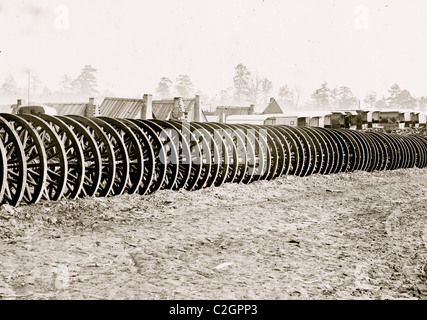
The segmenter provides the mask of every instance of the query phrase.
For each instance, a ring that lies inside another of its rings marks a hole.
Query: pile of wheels
[[[87,196],[105,197],[127,193],[149,194],[161,189],[180,189],[193,190],[230,183],[249,183],[261,179],[270,180],[283,175],[307,176],[313,174],[330,174],[360,170],[369,171],[416,167],[425,167],[427,163],[427,139],[416,135],[404,136],[374,132],[362,132],[346,129],[331,129],[307,127],[301,128],[285,126],[233,125],[218,123],[209,123],[107,118],[103,117],[59,116],[25,114],[21,115],[0,114],[0,202],[13,205],[37,203],[41,199],[58,200],[64,197],[72,199]]]

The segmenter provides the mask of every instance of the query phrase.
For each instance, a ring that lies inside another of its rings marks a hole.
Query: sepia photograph
[[[163,316],[212,317],[231,315],[267,317],[262,302],[305,300],[427,300],[427,2],[395,0],[298,0],[121,0],[0,0],[0,300],[127,300],[164,301]]]

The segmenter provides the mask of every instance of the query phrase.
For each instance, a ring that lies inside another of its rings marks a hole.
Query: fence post
[[[89,101],[87,105],[86,103],[85,115],[88,117],[92,117],[99,116],[99,110],[97,110],[97,106],[95,105],[94,98],[89,98]]]
[[[150,94],[144,94],[143,97],[143,101],[141,110],[141,114],[140,118],[144,120],[150,119],[154,118],[152,116],[152,95]]]
[[[196,94],[195,99],[194,112],[194,116],[193,121],[198,122],[200,121],[200,96]]]

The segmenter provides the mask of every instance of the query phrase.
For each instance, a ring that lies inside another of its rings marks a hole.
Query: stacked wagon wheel
[[[20,115],[0,114],[0,202],[15,206],[21,204],[34,204],[41,200],[75,199],[80,197],[93,196],[102,197],[120,195],[124,193],[146,195],[162,189],[184,189],[189,191],[212,187],[218,187],[226,183],[249,183],[260,180],[271,180],[284,175],[308,176],[314,174],[333,174],[341,172],[394,170],[400,168],[427,167],[427,140],[424,136],[388,134],[380,132],[364,132],[347,129],[331,129],[316,127],[302,127],[190,122],[157,120],[119,119],[106,117],[58,116],[24,114]]]

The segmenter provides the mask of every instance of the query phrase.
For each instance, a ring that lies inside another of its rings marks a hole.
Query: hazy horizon
[[[392,84],[397,83],[416,97],[427,95],[427,89],[424,83],[427,76],[427,34],[427,1],[355,1],[307,0],[299,1],[265,0],[223,1],[184,0],[180,1],[94,0],[89,1],[77,0],[0,1],[0,83],[11,74],[19,87],[27,88],[27,73],[37,74],[44,85],[54,91],[65,73],[76,78],[83,66],[89,64],[97,69],[98,88],[101,93],[107,90],[120,97],[137,96],[146,93],[154,94],[160,78],[164,76],[174,81],[179,74],[189,74],[195,87],[212,98],[222,90],[231,87],[235,66],[241,62],[255,74],[259,74],[271,80],[274,86],[271,96],[276,97],[278,88],[286,84],[291,87],[299,86],[304,88],[304,99],[308,99],[312,92],[326,80],[330,87],[348,86],[361,101],[369,90],[377,91],[379,97],[386,94]]]

